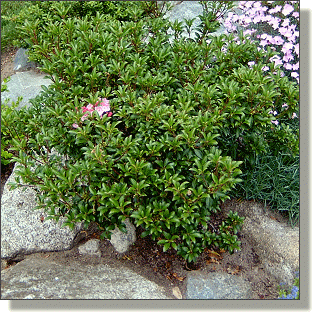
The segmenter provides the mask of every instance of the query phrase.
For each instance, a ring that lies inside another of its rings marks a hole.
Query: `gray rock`
[[[29,61],[27,53],[28,51],[28,49],[20,48],[17,52],[14,61],[14,66],[13,70],[16,71],[23,72],[21,71],[26,71],[32,68],[36,67],[36,63],[31,61]]]
[[[85,254],[94,255],[100,257],[101,257],[101,253],[99,249],[99,242],[101,242],[97,239],[90,239],[84,244],[79,246],[78,249],[80,254]]]
[[[198,271],[192,271],[188,273],[187,280],[187,299],[248,299],[252,298],[252,289],[250,284],[241,278],[241,277],[224,273],[210,273]]]
[[[280,281],[289,283],[293,281],[295,277],[295,273],[299,268],[299,228],[297,227],[293,228],[287,224],[276,221],[270,218],[261,204],[255,203],[248,207],[245,213],[246,218],[243,225],[241,232],[256,245],[255,248],[257,254],[258,254],[262,264],[266,270]]]
[[[117,227],[116,229],[112,231],[112,233],[110,241],[113,246],[118,253],[122,253],[126,252],[129,248],[136,240],[136,234],[134,225],[127,219],[126,219],[124,223],[125,223],[127,229],[127,233],[125,233],[121,232]]]
[[[53,82],[49,79],[46,79],[45,76],[34,71],[28,71],[24,72],[19,72],[11,76],[9,81],[7,83],[7,87],[8,91],[2,92],[1,95],[1,103],[3,104],[7,98],[12,101],[16,102],[21,95],[24,99],[21,101],[19,107],[16,109],[21,109],[21,107],[25,106],[30,106],[29,100],[36,97],[42,90],[41,85],[48,86]]]
[[[13,171],[4,188],[1,200],[1,258],[12,258],[19,254],[25,254],[44,251],[55,251],[66,250],[72,248],[75,236],[81,229],[81,224],[78,223],[72,231],[69,227],[61,227],[65,219],[60,219],[58,223],[52,220],[42,221],[41,217],[45,218],[47,215],[43,210],[33,210],[36,205],[35,192],[29,185],[24,191],[22,187],[10,191],[8,183],[15,181],[16,173],[16,164]]]
[[[51,261],[43,259],[33,259],[31,256],[12,267],[1,271],[1,298],[4,299],[107,299],[171,299],[165,293],[164,289],[153,282],[124,267],[113,268],[107,265],[82,265],[73,261],[70,265],[61,265]]]

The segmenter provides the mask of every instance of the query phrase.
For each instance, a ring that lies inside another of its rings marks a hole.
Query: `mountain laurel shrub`
[[[14,140],[14,148],[20,155],[14,159],[20,164],[15,187],[26,185],[36,188],[39,207],[47,210],[50,219],[66,218],[65,225],[73,227],[76,222],[83,222],[86,227],[93,220],[100,225],[104,237],[110,237],[110,232],[116,227],[125,232],[124,220],[129,219],[136,225],[143,228],[142,236],[149,235],[166,249],[172,248],[190,263],[206,248],[211,245],[225,248],[231,252],[240,248],[237,233],[244,220],[232,211],[217,231],[211,228],[209,221],[211,214],[219,209],[219,204],[228,198],[228,192],[240,182],[241,164],[281,140],[283,149],[295,150],[295,136],[289,134],[279,135],[272,122],[277,118],[270,112],[286,103],[289,107],[278,114],[278,120],[289,119],[298,107],[298,88],[286,78],[282,78],[274,63],[269,63],[269,72],[261,71],[273,52],[261,52],[240,33],[240,44],[233,43],[233,35],[215,37],[207,35],[204,13],[202,28],[195,39],[181,38],[181,29],[161,18],[144,18],[139,12],[136,21],[110,20],[108,15],[98,13],[93,19],[83,18],[60,19],[48,25],[45,31],[36,34],[30,53],[30,59],[41,60],[42,71],[48,73],[53,83],[32,101],[32,106],[16,112],[10,123],[20,135]],[[107,98],[111,111],[102,115],[91,108]],[[25,32],[31,36],[38,26],[26,23]],[[170,41],[169,29],[177,30]],[[251,67],[247,63],[254,60],[256,64]]]

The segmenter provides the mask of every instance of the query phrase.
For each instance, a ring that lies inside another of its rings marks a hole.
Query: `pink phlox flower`
[[[256,23],[255,24],[260,22],[261,21],[262,21],[263,16],[259,15],[258,15],[254,17],[252,21],[254,22],[252,23]]]
[[[269,67],[268,66],[264,66],[264,68],[263,66],[261,70],[264,71],[268,71],[269,69]]]
[[[271,18],[267,21],[269,25],[272,25],[273,29],[277,29],[279,26],[280,21],[281,23],[281,19],[276,17],[272,17],[270,16]],[[267,17],[269,17],[268,15]]]
[[[297,114],[295,113],[293,113],[291,118],[293,118],[291,119],[297,118]]]
[[[272,123],[276,125],[280,124],[279,123],[279,121],[277,120],[271,120],[271,124]]]
[[[248,34],[251,35],[257,31],[254,30],[245,30],[243,34],[246,35]]]
[[[260,40],[260,45],[264,46],[267,45],[268,45],[268,41],[266,40],[262,40],[261,42]]]
[[[284,61],[287,62],[293,60],[294,60],[294,58],[291,53],[286,53],[283,58]]]
[[[74,123],[73,122],[73,126],[72,124],[73,128],[78,128],[79,127],[78,124]]]
[[[268,10],[269,9],[265,6],[262,6],[260,9],[260,13],[261,11],[264,12]]]
[[[251,62],[248,62],[249,67],[250,66],[255,65],[255,62],[253,61],[249,61]]]
[[[278,28],[280,29],[278,30],[280,34],[284,36],[288,33],[288,29],[284,27],[280,27],[282,28]]]
[[[241,19],[242,16],[240,16],[233,14],[232,17],[231,21],[232,20],[233,22],[237,22],[240,18]]]
[[[288,70],[292,70],[292,65],[288,63],[286,63],[285,65],[284,63],[284,68]]]
[[[286,54],[289,53],[291,53],[291,49],[293,48],[293,44],[291,43],[285,43],[282,48],[281,51]]]
[[[283,20],[285,21],[282,22],[282,26],[284,27],[289,26],[290,22],[291,21],[287,18]]]
[[[280,65],[284,64],[283,63],[279,56],[275,55],[277,56],[273,56],[270,60],[274,62],[275,64],[275,66]]]
[[[272,36],[268,39],[270,43],[276,45],[277,44],[277,40],[274,38],[272,38]]]
[[[281,45],[285,42],[284,41],[280,36],[276,36],[274,37],[275,43],[275,44],[280,45]]]
[[[299,43],[294,46],[296,48],[294,50],[297,55],[299,56]]]
[[[284,6],[282,12],[285,16],[289,15],[293,10],[294,12],[294,7],[288,4],[284,4],[286,5]]]
[[[299,70],[299,62],[295,63],[297,64],[292,65],[292,70]]]
[[[269,12],[270,14],[280,12],[282,8],[283,7],[279,5],[274,8],[269,10]]]
[[[287,110],[289,108],[287,104],[286,103],[282,105],[282,108],[285,108]]]
[[[252,21],[250,17],[246,17],[242,20],[247,24],[250,24]]]
[[[243,8],[250,8],[252,5],[253,4],[252,1],[248,1],[244,2],[240,2],[240,3],[239,7],[240,6]]]
[[[292,72],[291,75],[292,77],[297,78],[299,77],[299,74],[296,72]]]
[[[293,17],[298,18],[299,16],[299,12],[293,12],[292,15]]]

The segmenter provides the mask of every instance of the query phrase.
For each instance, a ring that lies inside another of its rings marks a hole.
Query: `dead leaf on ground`
[[[173,277],[180,281],[182,281],[186,278],[185,277],[181,277],[176,274],[178,273],[173,273],[173,275],[172,273]]]
[[[173,295],[178,299],[182,299],[182,295],[180,290],[179,287],[174,287],[172,290]]]

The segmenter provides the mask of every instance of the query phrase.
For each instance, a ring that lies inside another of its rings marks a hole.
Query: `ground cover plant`
[[[129,20],[122,20],[108,14],[97,12],[95,16],[65,17],[70,7],[60,5],[60,13],[47,20],[46,28],[42,29],[37,19],[27,21],[20,29],[30,48],[29,58],[41,63],[43,71],[49,74],[53,84],[32,101],[31,107],[13,111],[12,116],[6,118],[7,125],[14,128],[13,144],[20,157],[13,158],[19,165],[16,187],[30,184],[36,190],[39,207],[46,209],[51,219],[66,218],[65,225],[72,227],[77,222],[84,222],[86,226],[92,221],[98,222],[106,238],[115,227],[125,231],[124,220],[129,219],[136,225],[144,228],[143,236],[149,235],[166,249],[173,248],[188,261],[194,261],[205,248],[211,245],[233,251],[240,248],[237,234],[244,220],[232,211],[217,231],[210,229],[207,223],[212,212],[217,212],[220,204],[240,181],[242,170],[254,165],[258,156],[272,149],[294,155],[298,152],[298,135],[289,124],[297,119],[293,115],[298,113],[299,93],[297,83],[281,75],[281,70],[271,59],[276,53],[269,48],[258,50],[256,45],[240,31],[237,44],[233,35],[209,36],[214,29],[209,25],[214,15],[206,5],[196,39],[183,39],[181,26],[164,20],[156,9],[138,1],[141,7],[128,6]],[[289,125],[280,131],[276,121]],[[174,38],[170,40],[169,28],[174,31]],[[146,7],[150,14],[145,17]],[[190,31],[187,23],[185,30]]]
[[[288,287],[288,285],[284,283],[280,283],[279,288],[279,298],[277,299],[287,300],[300,299],[300,285],[299,272],[296,272],[296,277],[291,287]]]

